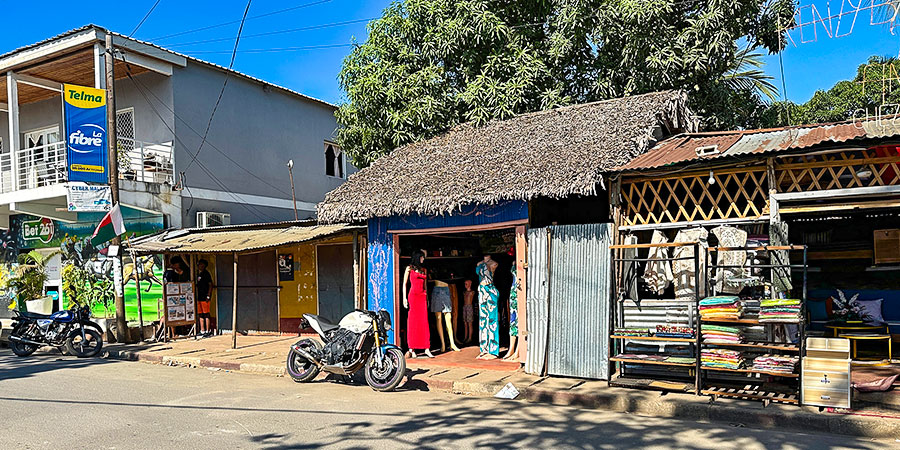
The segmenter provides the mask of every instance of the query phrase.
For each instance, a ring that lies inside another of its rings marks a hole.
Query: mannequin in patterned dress
[[[475,270],[479,277],[478,295],[479,309],[479,326],[480,354],[476,359],[497,359],[499,355],[499,314],[498,307],[499,293],[493,282],[493,274],[499,264],[486,254],[483,261],[478,263]]]
[[[518,299],[518,281],[517,265],[514,260],[510,270],[512,277],[512,284],[509,297],[509,331],[510,339],[508,352],[503,358],[504,361],[516,361],[518,358],[517,352],[518,334]]]

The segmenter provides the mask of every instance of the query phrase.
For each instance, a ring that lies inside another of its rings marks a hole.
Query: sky
[[[340,104],[344,98],[337,81],[337,74],[353,40],[363,42],[366,37],[366,20],[380,16],[390,0],[252,0],[234,68],[239,71],[335,104]],[[844,15],[839,33],[853,32],[844,37],[828,37],[820,24],[816,41],[801,43],[799,31],[792,32],[794,43],[782,54],[787,98],[798,103],[808,100],[817,89],[827,89],[840,80],[852,77],[857,67],[871,55],[897,56],[900,51],[900,27],[893,34],[885,25],[869,25],[870,15],[864,10],[852,24],[853,15]],[[160,0],[157,6],[133,36],[189,55],[227,66],[240,19],[246,5],[245,0],[191,1]],[[0,54],[38,41],[91,22],[127,35],[132,32],[156,0],[133,0],[107,4],[96,2],[81,2],[46,0],[39,2],[16,2],[0,1],[5,17],[22,19],[9,21],[0,37]],[[781,67],[777,56],[766,56],[766,72],[774,76],[776,86],[782,88]],[[801,5],[816,4],[824,17],[828,16],[824,6],[829,0],[802,0]],[[839,11],[838,3],[852,0],[831,0],[833,15]],[[811,40],[811,28],[805,27],[804,40]],[[811,13],[808,8],[803,12],[804,21],[808,21]],[[854,4],[874,0],[855,0]],[[832,20],[832,27],[837,27],[836,20]]]

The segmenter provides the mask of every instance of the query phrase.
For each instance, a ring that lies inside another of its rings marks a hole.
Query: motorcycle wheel
[[[286,368],[288,373],[294,382],[308,382],[313,380],[318,374],[320,370],[318,366],[312,363],[307,360],[292,348],[287,356]],[[322,351],[322,344],[315,340],[311,339],[306,339],[298,343],[306,347],[315,346],[317,351]]]
[[[405,358],[401,350],[396,348],[388,348],[385,352],[383,362],[383,366],[378,368],[374,353],[369,357],[365,367],[365,375],[367,384],[374,390],[382,392],[394,391],[402,381],[406,371],[406,365]]]
[[[76,330],[72,331],[66,341],[66,348],[69,354],[75,356],[82,358],[96,356],[102,349],[102,335],[94,329],[90,328],[84,328],[84,337],[82,339],[81,330]]]
[[[38,349],[37,345],[28,344],[17,342],[10,341],[9,344],[10,348],[16,356],[23,357],[29,356],[32,354]]]

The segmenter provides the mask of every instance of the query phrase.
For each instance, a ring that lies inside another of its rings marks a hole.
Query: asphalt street
[[[326,381],[302,385],[283,378],[98,359],[80,359],[45,353],[29,358],[18,358],[5,348],[0,348],[0,449],[65,448],[132,449],[294,448],[299,449],[325,447],[357,449],[529,448],[664,449],[687,448],[710,449],[857,449],[898,448],[898,441],[753,429],[736,424],[707,424],[512,401],[464,397],[425,391],[425,386],[413,385],[394,393],[377,393],[365,386]]]

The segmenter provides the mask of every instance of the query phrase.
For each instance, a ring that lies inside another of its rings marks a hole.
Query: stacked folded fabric
[[[741,318],[742,306],[737,296],[714,296],[705,298],[700,301],[700,314],[702,319],[737,319]]]
[[[695,338],[695,330],[690,327],[679,326],[663,325],[657,325],[654,336],[658,337],[675,338]]]
[[[800,319],[801,301],[798,299],[771,299],[769,300],[762,300],[760,304],[759,322],[798,322]]]
[[[615,328],[614,334],[620,336],[624,336],[645,337],[650,336],[650,332],[649,328],[631,327],[622,327],[618,328]]]
[[[703,324],[701,327],[701,334],[704,344],[738,344],[743,342],[743,335],[741,329],[732,327]]]
[[[771,372],[790,374],[794,372],[799,361],[799,358],[795,356],[779,355],[765,355],[754,358],[753,362],[753,369]]]
[[[705,349],[701,351],[701,364],[706,367],[732,369],[739,369],[744,365],[744,360],[742,352],[738,351],[722,349]]]

